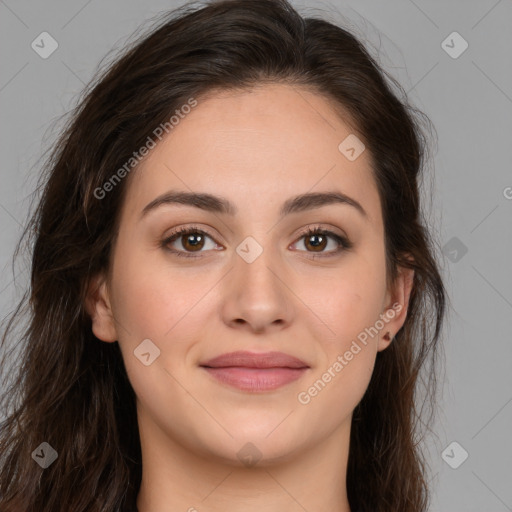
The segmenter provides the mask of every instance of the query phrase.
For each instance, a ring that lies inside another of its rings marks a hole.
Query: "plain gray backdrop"
[[[443,274],[452,304],[444,333],[446,378],[435,430],[438,438],[428,442],[429,460],[434,478],[432,512],[512,512],[512,370],[512,45],[512,0],[432,1],[413,0],[293,1],[301,13],[319,15],[347,27],[363,38],[374,57],[403,85],[413,103],[430,117],[437,131],[438,142],[434,149],[425,194],[430,226],[438,242]],[[27,283],[27,256],[12,269],[12,254],[23,227],[40,168],[41,157],[57,136],[56,120],[75,106],[80,91],[92,77],[101,60],[114,48],[120,49],[139,26],[166,10],[184,4],[176,1],[94,0],[0,0],[0,101],[1,115],[0,268],[0,311],[2,318],[11,311]],[[58,48],[47,57],[53,43],[49,36],[55,40]]]

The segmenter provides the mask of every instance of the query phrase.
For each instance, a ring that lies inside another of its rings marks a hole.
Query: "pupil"
[[[320,235],[311,235],[310,238],[310,243],[313,247],[318,248],[323,246],[323,237]]]
[[[192,246],[194,247],[198,247],[196,246],[200,245],[202,236],[199,234],[189,234],[187,237],[187,244]],[[195,241],[193,240],[196,239]]]

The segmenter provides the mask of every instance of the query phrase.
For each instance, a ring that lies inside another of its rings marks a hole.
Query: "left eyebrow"
[[[238,211],[237,207],[225,198],[206,193],[199,193],[176,191],[169,191],[156,198],[144,207],[142,211],[141,218],[149,212],[163,205],[172,204],[182,204],[217,213],[235,215]],[[343,193],[336,191],[328,192],[308,193],[296,196],[289,199],[284,202],[279,213],[281,217],[291,214],[322,207],[331,204],[337,204],[348,205],[354,208],[366,219],[368,219],[367,213],[359,202]]]
[[[365,219],[369,219],[367,213],[360,203],[346,194],[339,192],[321,192],[319,193],[310,193],[304,194],[288,199],[283,205],[280,212],[281,217],[290,214],[304,211],[325,206],[331,204],[339,204],[353,206]]]

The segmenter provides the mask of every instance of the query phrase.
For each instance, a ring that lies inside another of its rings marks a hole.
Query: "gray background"
[[[512,0],[434,1],[383,0],[314,2],[292,2],[304,13],[324,14],[329,20],[346,25],[365,40],[378,61],[398,79],[410,96],[412,102],[430,117],[439,135],[431,164],[435,171],[432,203],[427,203],[428,222],[443,251],[443,273],[453,306],[445,329],[446,379],[435,431],[439,439],[429,442],[430,463],[434,477],[432,512],[497,512],[512,511],[512,444],[510,440],[512,421],[512,336],[512,214]],[[184,2],[156,0],[147,1],[93,0],[57,1],[0,0],[0,45],[1,171],[0,214],[0,311],[2,318],[11,310],[27,282],[27,256],[12,269],[12,254],[27,215],[43,152],[51,146],[61,125],[55,121],[69,110],[105,55],[115,48],[120,49],[141,23]],[[30,45],[45,30],[58,41],[58,48],[48,59],[42,59]],[[462,48],[460,40],[444,40],[455,30],[468,42],[468,49],[455,59],[442,48],[449,44],[452,53]],[[450,467],[461,462],[464,449],[470,456],[456,469]],[[455,440],[460,446],[449,446]]]

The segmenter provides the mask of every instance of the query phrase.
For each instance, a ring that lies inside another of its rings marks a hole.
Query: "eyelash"
[[[318,258],[331,257],[338,255],[341,252],[351,249],[353,245],[348,238],[339,235],[331,231],[317,227],[309,227],[305,232],[301,233],[297,241],[305,237],[316,235],[325,235],[331,237],[340,245],[336,250],[325,253],[318,253],[320,254],[311,253],[310,257],[314,259]],[[170,243],[178,239],[185,234],[191,234],[195,233],[207,236],[213,240],[213,237],[207,232],[195,226],[191,226],[189,227],[183,227],[178,229],[172,233],[161,242],[161,247],[179,257],[192,258],[201,257],[200,254],[196,255],[189,253],[168,248]]]

